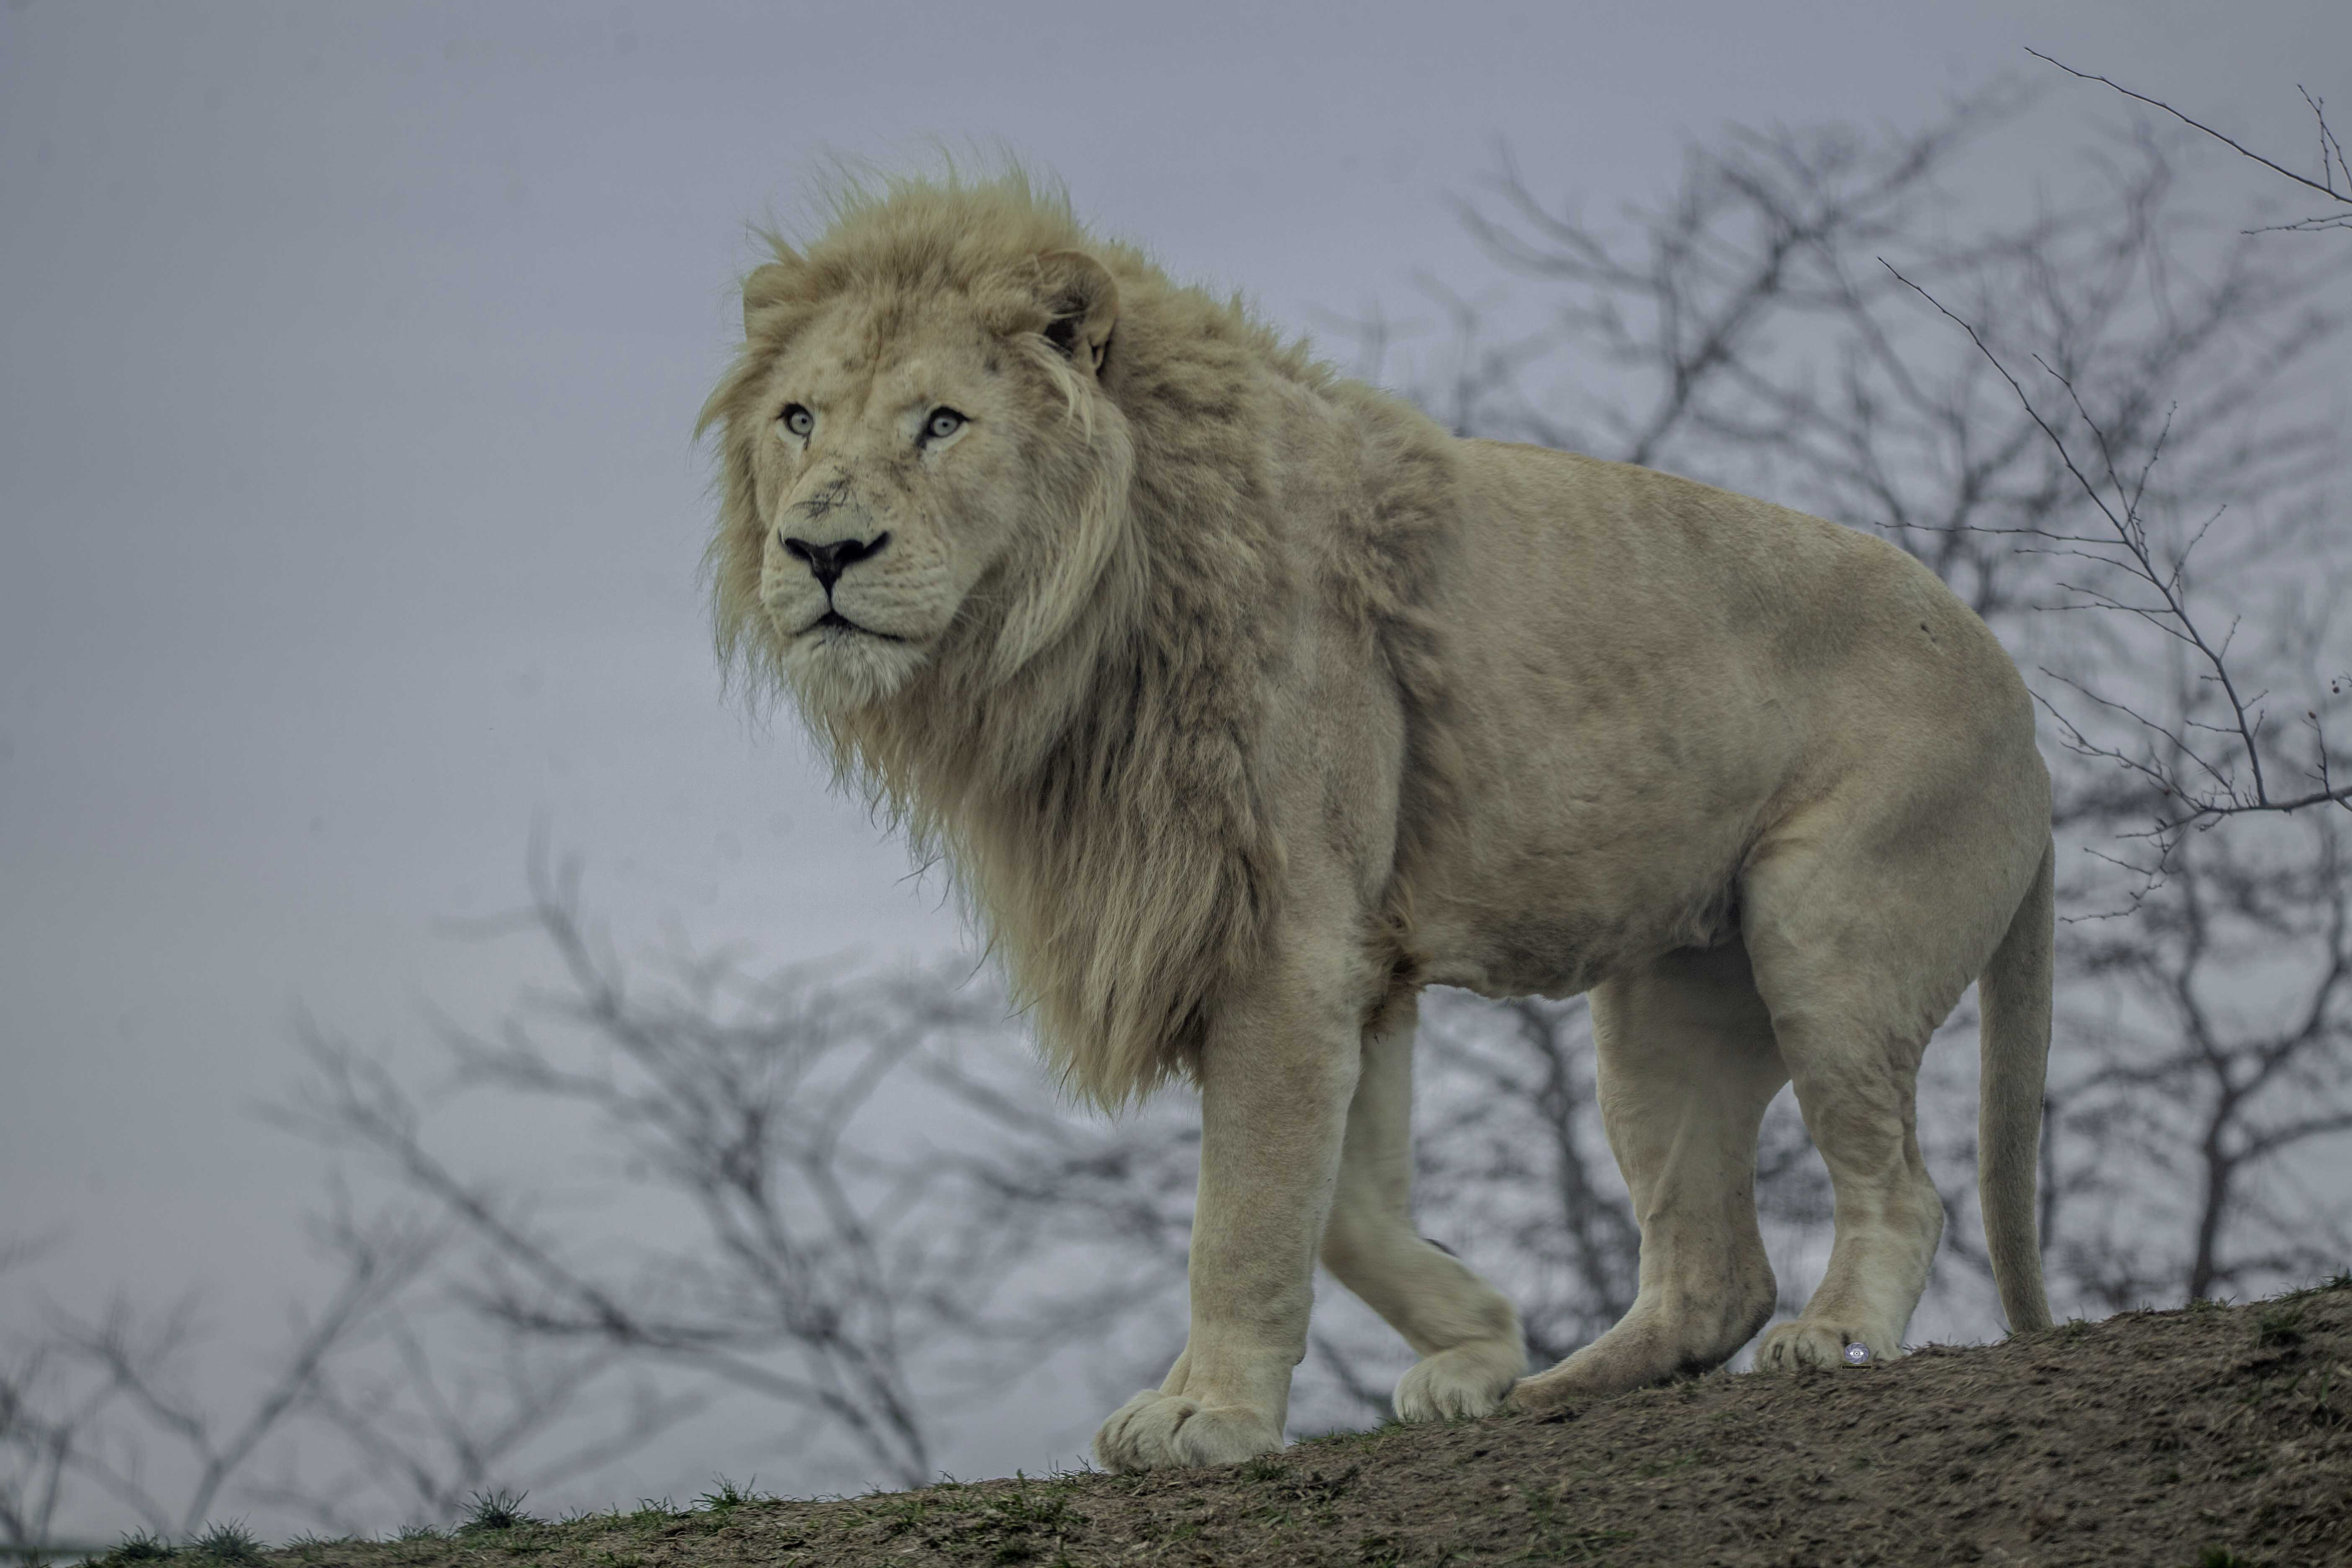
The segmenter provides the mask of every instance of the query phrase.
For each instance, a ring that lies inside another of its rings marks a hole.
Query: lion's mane
[[[1444,810],[1449,790],[1435,627],[1417,603],[1443,548],[1453,465],[1444,431],[1404,404],[1338,376],[1229,300],[1173,282],[1136,247],[1095,238],[1075,219],[1065,196],[1016,172],[989,180],[896,180],[836,195],[827,228],[796,253],[789,294],[747,300],[746,342],[701,416],[721,433],[719,527],[707,555],[718,650],[755,697],[785,691],[779,650],[759,600],[764,526],[754,500],[751,445],[765,423],[751,400],[790,336],[833,296],[854,289],[883,305],[959,289],[1051,372],[1069,435],[1037,461],[1089,463],[1088,483],[1045,487],[1081,498],[1055,519],[1022,584],[982,584],[930,667],[885,702],[807,717],[839,773],[904,826],[919,854],[943,850],[1066,1084],[1113,1109],[1192,1067],[1213,1011],[1267,939],[1284,856],[1265,804],[1268,693],[1283,676],[1281,628],[1306,594],[1360,630],[1362,655],[1392,671],[1407,721],[1408,757],[1392,924],[1405,921],[1403,867]],[[1032,284],[1039,256],[1074,248],[1095,258],[1117,280],[1119,305],[1098,392],[1076,386],[1045,339]],[[1310,476],[1286,470],[1275,401],[1304,394],[1319,400],[1350,438],[1347,462]],[[1277,545],[1281,507],[1304,483],[1339,513],[1353,546],[1303,574]],[[1009,605],[1052,632],[1007,660]],[[1106,396],[1124,422],[1124,442],[1095,428],[1092,397]],[[1378,961],[1402,963],[1401,941]]]

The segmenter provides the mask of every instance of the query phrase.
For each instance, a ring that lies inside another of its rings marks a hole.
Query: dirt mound
[[[574,1563],[607,1568],[840,1568],[852,1564],[1420,1565],[1581,1563],[1629,1565],[1940,1563],[2205,1565],[2352,1563],[2352,1276],[2251,1307],[2133,1312],[1978,1348],[1928,1347],[1896,1363],[1858,1371],[1711,1377],[1601,1401],[1561,1418],[1510,1417],[1319,1438],[1242,1467],[1136,1478],[1093,1474],[961,1484],[828,1502],[730,1501],[678,1514],[661,1510],[377,1543],[308,1543],[268,1560],[372,1567]]]

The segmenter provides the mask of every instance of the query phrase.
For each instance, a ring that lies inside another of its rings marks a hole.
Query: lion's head
[[[830,232],[802,254],[784,245],[744,283],[745,351],[702,416],[723,428],[725,519],[712,552],[721,645],[782,683],[820,722],[888,700],[927,667],[958,686],[1001,684],[1065,631],[1100,579],[1123,521],[1132,458],[1126,419],[1100,386],[1118,321],[1119,288],[1059,203],[1040,199],[1020,180],[976,185],[902,187],[885,198],[848,198]]]
[[[1218,999],[1255,953],[1275,901],[1278,861],[1261,776],[1267,682],[1296,589],[1276,540],[1285,457],[1269,435],[1304,398],[1366,399],[1230,301],[1175,284],[1136,250],[1089,236],[1061,197],[1016,174],[983,182],[905,180],[840,198],[829,227],[752,272],[744,285],[745,344],[701,416],[720,432],[720,518],[709,556],[719,652],[755,689],[790,696],[845,779],[864,787],[926,848],[942,849],[1035,1019],[1044,1047],[1080,1091],[1115,1104],[1187,1068]]]

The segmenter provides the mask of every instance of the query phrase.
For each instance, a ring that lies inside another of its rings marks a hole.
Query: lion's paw
[[[1804,1368],[1841,1368],[1874,1364],[1898,1357],[1901,1350],[1889,1338],[1853,1326],[1801,1318],[1769,1330],[1760,1340],[1754,1364],[1758,1370],[1785,1371]],[[1851,1352],[1855,1346],[1867,1352],[1858,1357]]]
[[[1484,1416],[1497,1411],[1526,1367],[1526,1352],[1516,1338],[1509,1341],[1481,1341],[1455,1346],[1421,1360],[1405,1373],[1396,1387],[1392,1403],[1399,1420],[1417,1421]]]
[[[1198,1400],[1147,1389],[1135,1395],[1103,1425],[1093,1440],[1096,1457],[1108,1468],[1127,1473],[1163,1468],[1213,1466],[1237,1462],[1283,1447],[1281,1430],[1256,1409],[1243,1405],[1202,1405]]]

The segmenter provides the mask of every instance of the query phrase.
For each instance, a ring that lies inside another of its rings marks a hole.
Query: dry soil
[[[657,1509],[373,1542],[307,1542],[257,1561],[383,1568],[842,1568],[851,1564],[1391,1565],[1583,1563],[1623,1565],[2128,1564],[2136,1568],[2352,1564],[2352,1277],[2252,1306],[2133,1312],[1975,1348],[1927,1347],[1897,1363],[1853,1371],[1708,1377],[1598,1402],[1560,1418],[1508,1417],[1318,1438],[1243,1467],[1132,1478],[1092,1473],[977,1482],[825,1501],[728,1500],[680,1512]]]

